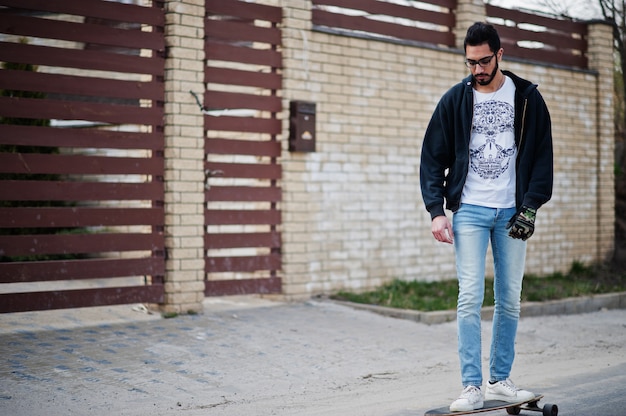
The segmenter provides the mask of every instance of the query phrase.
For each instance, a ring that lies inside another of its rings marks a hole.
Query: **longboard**
[[[511,403],[502,401],[492,400],[485,401],[483,408],[471,411],[451,412],[447,406],[429,410],[423,416],[448,416],[467,415],[505,409],[509,415],[519,415],[522,410],[536,412],[541,412],[543,416],[558,416],[558,406],[553,404],[544,404],[543,407],[539,407],[538,403],[544,396],[541,394],[537,394],[533,399],[526,401],[515,403]]]

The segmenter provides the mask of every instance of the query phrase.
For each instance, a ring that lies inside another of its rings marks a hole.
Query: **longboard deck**
[[[521,406],[531,403],[535,405],[529,407],[537,408],[536,403],[544,397],[542,394],[536,394],[534,398],[530,400],[516,403],[510,403],[502,401],[493,400],[485,401],[483,408],[471,411],[451,412],[448,406],[438,408],[429,410],[423,416],[449,416],[466,415],[486,412],[510,408],[519,407],[524,408]]]

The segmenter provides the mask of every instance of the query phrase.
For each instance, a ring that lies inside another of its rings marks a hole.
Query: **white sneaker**
[[[454,401],[450,406],[450,412],[470,411],[480,409],[484,406],[483,396],[480,387],[474,386],[467,386],[463,391],[457,400]]]
[[[487,383],[485,395],[485,400],[495,400],[504,401],[510,403],[517,403],[531,400],[536,396],[531,392],[517,388],[513,382],[508,378],[505,380],[491,384],[491,382]]]

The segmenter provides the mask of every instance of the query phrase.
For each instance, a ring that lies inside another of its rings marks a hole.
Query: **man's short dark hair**
[[[501,47],[500,38],[497,31],[493,25],[481,22],[477,22],[468,28],[464,43],[464,50],[466,50],[467,46],[478,46],[484,43],[488,43],[490,50],[494,53],[500,50]]]

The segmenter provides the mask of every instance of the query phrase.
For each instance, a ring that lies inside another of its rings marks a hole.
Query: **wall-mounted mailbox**
[[[316,121],[316,104],[312,102],[298,101],[290,101],[290,124],[289,147],[289,151],[310,152],[314,152],[316,144],[316,131],[315,127]]]

